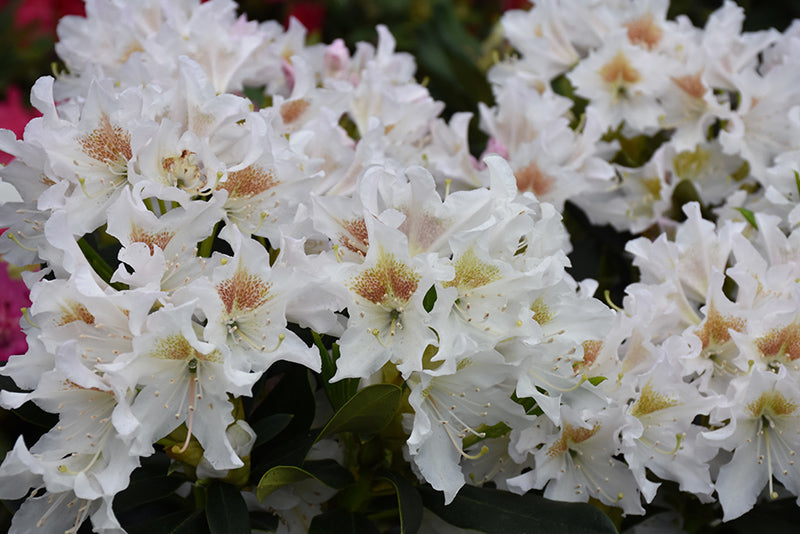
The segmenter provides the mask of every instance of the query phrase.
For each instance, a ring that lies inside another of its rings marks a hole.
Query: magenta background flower
[[[24,353],[27,349],[25,335],[20,329],[21,308],[30,306],[29,293],[28,289],[22,280],[13,278],[8,273],[8,264],[0,260],[0,361],[7,361],[9,356]]]
[[[320,31],[322,28],[325,16],[325,6],[322,2],[314,1],[301,1],[293,4],[290,9],[289,16],[297,18],[307,29],[309,32]]]
[[[26,105],[23,101],[22,91],[17,86],[9,86],[6,91],[6,99],[0,102],[0,127],[12,130],[20,139],[28,121],[40,114],[34,109]],[[11,161],[14,157],[4,152],[0,151],[0,164],[4,165]]]
[[[85,15],[85,10],[83,0],[26,0],[25,2],[21,2],[15,13],[15,25],[20,28],[29,27],[33,27],[45,33],[54,35],[57,24],[61,17],[68,15]]]

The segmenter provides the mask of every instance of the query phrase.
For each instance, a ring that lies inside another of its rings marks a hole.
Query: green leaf
[[[795,180],[796,184],[796,187],[798,191],[799,196],[800,194],[800,172],[796,171],[794,171]]]
[[[797,532],[797,526],[800,519],[800,510],[797,506],[794,498],[785,498],[777,500],[760,503],[747,513],[732,521],[725,523],[726,528],[725,533],[736,534],[749,534],[755,532],[768,532],[772,534],[792,534]]]
[[[265,417],[276,414],[292,414],[293,417],[281,436],[305,434],[309,429],[313,421],[316,408],[316,400],[309,376],[309,370],[302,365],[283,362],[278,362],[259,381],[254,388],[254,396],[244,402],[247,420],[257,421]]]
[[[198,244],[198,256],[206,258],[210,258],[214,248],[214,244],[221,229],[222,229],[223,223],[221,222],[217,222],[211,234]]]
[[[261,478],[256,491],[257,498],[261,501],[280,487],[307,479],[313,478],[332,488],[339,489],[351,483],[353,479],[351,473],[332,460],[325,460],[313,462],[307,462],[303,467],[282,465],[272,468]]]
[[[4,390],[14,392],[22,392],[23,390],[19,388],[13,380],[9,377],[4,375],[0,375],[0,390]],[[5,366],[8,362],[0,362],[0,369]]]
[[[336,369],[335,361],[331,356],[322,339],[322,336],[316,332],[312,331],[312,336],[314,343],[317,348],[321,358],[321,374],[326,383],[329,383],[331,377],[335,375]]]
[[[256,110],[261,109],[271,104],[271,95],[266,95],[266,88],[263,86],[259,87],[245,86],[242,91],[245,97],[249,99],[253,104],[255,106]]]
[[[239,489],[231,485],[214,480],[207,488],[206,516],[211,534],[250,534],[251,530],[247,506]]]
[[[263,444],[268,442],[275,437],[288,426],[294,416],[291,414],[280,413],[268,416],[254,423],[252,427],[256,434],[256,440],[254,444],[254,448],[258,447]]]
[[[123,525],[128,534],[195,534],[207,531],[203,510],[188,510],[182,509],[167,514],[152,516],[154,515],[147,516],[146,520],[132,525],[123,523]]]
[[[575,92],[575,88],[564,73],[552,80],[551,87],[557,94],[564,96],[572,100],[573,104],[571,109],[572,117],[570,128],[576,130],[580,125],[587,105],[590,101],[578,96]]]
[[[594,386],[598,386],[598,385],[608,379],[606,378],[608,377],[600,376],[593,376],[595,377],[590,377],[586,380]]]
[[[311,474],[299,467],[293,466],[277,466],[266,472],[259,482],[256,494],[259,501],[261,501],[278,489],[283,486],[313,477]]]
[[[105,260],[87,241],[84,236],[76,242],[90,265],[100,278],[111,286],[118,290],[123,290],[128,289],[128,285],[119,282],[111,283],[110,281],[114,271],[110,265]]]
[[[364,516],[345,509],[337,508],[314,517],[309,528],[309,534],[378,534],[377,528]]]
[[[615,155],[614,162],[629,167],[641,167],[650,160],[657,149],[669,139],[669,135],[663,130],[652,136],[640,135],[630,137],[626,137],[621,134],[622,130],[621,126],[613,137],[619,142],[621,150]]]
[[[360,133],[356,124],[352,119],[347,113],[343,113],[339,120],[338,124],[347,134],[351,139],[355,141],[359,141],[361,137]]]
[[[175,525],[173,528],[169,529],[169,534],[198,534],[198,532],[203,532],[207,526],[203,516],[202,510],[197,510],[186,515],[185,519]]]
[[[352,432],[362,434],[376,433],[383,429],[393,418],[399,406],[402,395],[401,387],[391,384],[375,384],[364,388],[355,394],[328,422],[317,437],[317,441],[341,432]]]
[[[522,406],[526,413],[526,414],[538,416],[543,415],[544,412],[534,399],[530,397],[521,398],[517,397],[516,393],[512,393],[511,400]]]
[[[50,413],[43,410],[30,401],[23,403],[19,408],[14,409],[13,413],[23,420],[39,427],[44,428],[49,430],[58,423],[59,417],[55,414]]]
[[[569,503],[552,501],[533,494],[517,495],[500,490],[470,486],[464,486],[450,505],[444,506],[442,494],[427,485],[420,489],[425,506],[447,522],[458,527],[472,529],[489,534],[501,534],[531,532],[554,534],[616,534],[616,529],[610,519],[594,506],[583,503]]]
[[[377,476],[388,481],[394,486],[397,496],[401,526],[401,534],[416,534],[420,527],[422,520],[423,508],[422,499],[415,486],[411,484],[408,480],[390,471],[380,471]]]
[[[468,448],[485,439],[499,438],[506,435],[512,430],[509,426],[502,422],[490,426],[482,425],[475,429],[478,434],[471,434],[464,438],[462,445],[465,450]]]
[[[332,348],[330,354],[320,335],[312,331],[314,343],[317,347],[320,354],[322,365],[321,373],[323,380],[323,385],[330,403],[334,411],[338,411],[358,390],[360,379],[356,378],[343,379],[336,382],[331,382],[331,378],[335,375],[337,369],[336,362],[339,358],[339,346],[335,343],[332,344]]]
[[[176,494],[176,490],[188,480],[183,474],[168,475],[170,467],[178,462],[171,462],[170,458],[162,452],[158,452],[148,457],[142,458],[141,465],[132,473],[128,487],[116,495],[113,501],[113,510],[123,529],[131,534],[139,532],[148,534],[167,533],[192,515],[194,507],[188,508],[189,502]],[[205,524],[203,516],[196,522]],[[180,510],[184,512],[173,516],[173,513]]]
[[[181,472],[170,476],[170,468],[179,462],[173,462],[164,452],[157,452],[152,455],[141,459],[141,464],[131,475],[128,487],[116,495],[113,502],[113,510],[124,530],[130,534],[168,534],[179,528],[185,522],[196,527],[191,530],[198,533],[207,532],[204,510],[198,510],[199,515],[194,515],[195,505],[177,494],[176,490],[183,484],[187,482],[187,478]]]
[[[278,438],[269,446],[269,453],[256,460],[251,468],[251,476],[253,480],[260,479],[266,472],[275,467],[288,465],[301,467],[310,449],[315,442],[317,436],[317,432],[310,432],[307,434],[289,439]]]
[[[132,509],[144,504],[165,498],[175,492],[187,480],[177,476],[158,475],[152,476],[131,478],[131,482],[126,489],[116,495],[113,502],[115,512],[118,513]]]
[[[308,461],[303,464],[303,468],[315,478],[327,486],[336,489],[341,489],[353,482],[353,476],[348,470],[333,460],[329,459],[325,460]]]
[[[704,212],[703,207],[702,200],[692,181],[688,180],[681,180],[675,187],[672,194],[671,199],[672,204],[669,216],[676,221],[683,221],[686,217],[681,208],[685,204],[689,202],[698,202],[701,207],[701,212]]]
[[[259,530],[267,532],[271,532],[276,531],[279,525],[279,521],[278,517],[267,512],[259,511],[251,511],[250,514],[251,525],[254,530]]]
[[[759,230],[753,212],[743,207],[738,207],[740,208],[736,208],[754,229]]]
[[[430,286],[432,287],[428,290],[423,299],[423,306],[426,312],[431,312],[437,299],[437,294],[434,286]]]

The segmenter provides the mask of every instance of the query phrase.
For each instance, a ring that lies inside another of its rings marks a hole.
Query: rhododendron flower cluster
[[[36,443],[19,438],[0,466],[0,499],[26,499],[14,516],[12,532],[75,532],[88,517],[97,532],[125,532],[112,505],[144,460],[162,452],[192,481],[217,479],[238,488],[249,508],[275,514],[280,532],[305,532],[336,492],[331,488],[276,482],[282,463],[250,482],[251,451],[274,436],[243,413],[242,400],[279,387],[268,380],[273,369],[301,365],[319,379],[336,414],[310,444],[307,459],[351,466],[360,441],[332,430],[357,392],[391,384],[397,392],[394,423],[374,430],[400,447],[380,453],[385,468],[403,464],[409,480],[430,485],[447,505],[467,486],[493,485],[520,495],[536,489],[554,501],[594,501],[640,515],[668,480],[704,502],[719,501],[726,521],[750,511],[764,491],[766,499],[800,495],[800,471],[793,460],[800,443],[800,236],[797,232],[800,161],[795,142],[800,124],[799,24],[784,32],[741,33],[743,12],[727,1],[701,30],[684,18],[666,20],[667,1],[604,3],[549,0],[503,16],[503,31],[517,53],[491,67],[496,104],[480,107],[481,126],[491,138],[480,160],[469,153],[467,112],[441,119],[443,108],[415,78],[415,58],[398,51],[387,27],[377,27],[377,45],[307,44],[301,24],[256,23],[238,15],[233,1],[88,0],[85,16],[61,19],[57,51],[67,70],[37,80],[30,98],[41,115],[28,123],[22,137],[0,130],[0,149],[15,158],[0,170],[1,186],[16,193],[0,203],[0,253],[10,264],[41,266],[23,274],[32,301],[21,322],[29,347],[1,368],[20,390],[0,392],[0,405],[11,410],[30,401],[59,420]],[[568,275],[570,240],[559,214],[568,199],[579,205],[593,221],[641,234],[626,246],[641,274],[619,305],[593,298],[598,283]],[[667,218],[680,183],[694,192],[679,221]]]
[[[798,197],[793,171],[797,169],[796,137],[800,124],[796,43],[800,27],[795,21],[783,34],[776,31],[742,32],[745,11],[729,0],[709,17],[704,29],[693,26],[685,16],[667,20],[668,0],[603,4],[578,1],[540,1],[530,11],[509,11],[503,18],[504,34],[519,54],[494,66],[489,74],[497,96],[497,106],[483,108],[481,119],[492,138],[489,149],[509,158],[521,190],[532,190],[541,198],[558,204],[566,197],[579,204],[593,222],[639,233],[659,222],[670,208],[670,198],[681,183],[691,184],[695,198],[726,212],[743,209],[785,216]],[[586,107],[576,117],[574,102]]]

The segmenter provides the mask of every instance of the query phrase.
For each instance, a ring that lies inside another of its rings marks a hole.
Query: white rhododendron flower
[[[624,120],[627,126],[640,131],[655,128],[662,110],[657,99],[667,82],[665,71],[669,70],[669,65],[659,65],[650,54],[638,47],[631,45],[626,34],[609,36],[603,46],[578,65],[569,75],[570,81],[575,85],[577,93],[590,101],[590,106],[597,110],[602,127],[617,128]]]
[[[800,492],[798,485],[798,468],[793,460],[798,446],[798,390],[796,382],[783,369],[777,373],[755,370],[731,385],[730,399],[735,403],[729,408],[718,411],[731,419],[723,428],[703,434],[706,440],[718,446],[735,452],[730,462],[722,466],[716,481],[716,489],[727,520],[741,515],[752,507],[758,495],[766,484],[771,498],[775,498],[774,480],[780,480],[787,489],[796,495]]]
[[[408,439],[408,450],[413,466],[434,488],[443,492],[446,504],[451,502],[465,481],[460,462],[474,460],[488,452],[487,446],[482,444],[469,447],[470,440],[480,441],[489,427],[500,424],[515,426],[526,420],[522,407],[510,400],[509,368],[503,365],[503,360],[498,353],[475,353],[474,358],[463,360],[455,373],[448,373],[437,370],[416,372],[407,380],[411,387],[409,402],[414,411],[411,434]]]
[[[0,149],[15,158],[0,173],[0,255],[23,272],[32,302],[20,321],[29,348],[0,367],[2,408],[32,407],[53,417],[38,439],[19,437],[0,465],[0,498],[23,501],[11,522],[11,532],[77,532],[88,517],[95,532],[125,533],[127,488],[154,465],[210,513],[224,502],[274,520],[277,532],[298,533],[344,518],[358,526],[390,515],[370,507],[396,497],[403,508],[435,490],[448,506],[469,490],[532,492],[557,501],[596,502],[634,516],[682,491],[717,509],[725,522],[768,500],[800,495],[800,476],[794,458],[800,443],[800,149],[800,23],[784,31],[743,32],[744,11],[728,0],[698,29],[685,16],[667,19],[668,1],[544,0],[503,14],[498,31],[508,47],[485,72],[495,103],[478,103],[475,122],[486,142],[470,139],[471,112],[448,109],[416,77],[416,61],[384,25],[376,27],[374,43],[308,43],[302,24],[249,21],[231,0],[87,0],[85,16],[62,19],[56,50],[68,71],[39,78],[30,100],[42,116],[29,121],[22,138],[1,129]],[[586,261],[619,260],[625,252],[630,263],[594,265],[599,280],[582,279]]]

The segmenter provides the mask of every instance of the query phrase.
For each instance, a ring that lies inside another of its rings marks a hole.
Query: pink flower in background
[[[296,17],[310,33],[322,29],[323,23],[325,16],[325,7],[323,3],[318,1],[299,1],[291,5],[289,12],[289,17]]]
[[[267,3],[274,4],[287,4],[285,14],[284,26],[288,27],[290,19],[293,17],[299,20],[309,33],[322,30],[323,25],[326,13],[325,2],[321,0],[266,0]]]
[[[501,6],[502,4],[502,10],[505,11],[515,9],[525,9],[533,3],[528,0],[503,0]]]
[[[85,15],[84,1],[80,0],[27,0],[23,2],[13,3],[8,0],[0,0],[0,9],[4,11],[16,7],[13,14],[15,27],[20,35],[23,49],[35,39],[47,35],[55,37],[57,23],[64,15]],[[7,85],[5,92],[5,98],[0,103],[0,128],[6,128],[15,132],[17,137],[21,137],[25,126],[29,120],[40,114],[27,105],[26,97],[16,85]],[[13,158],[4,152],[0,152],[0,164],[6,164]]]
[[[25,335],[20,328],[21,308],[30,306],[29,291],[21,279],[12,278],[8,272],[9,265],[4,262],[0,261],[0,361],[7,361],[9,356],[24,353],[27,349]]]
[[[21,2],[15,14],[15,25],[19,28],[33,27],[44,33],[55,35],[55,29],[60,18],[67,15],[85,15],[84,2],[81,0],[26,0],[25,2]],[[0,7],[4,7],[6,1],[0,1]]]
[[[0,128],[5,128],[14,131],[18,138],[21,138],[25,127],[29,120],[40,115],[36,110],[25,105],[22,92],[17,86],[9,86],[6,91],[5,100],[0,101]],[[12,157],[4,152],[0,151],[0,164],[4,165],[11,161]]]

